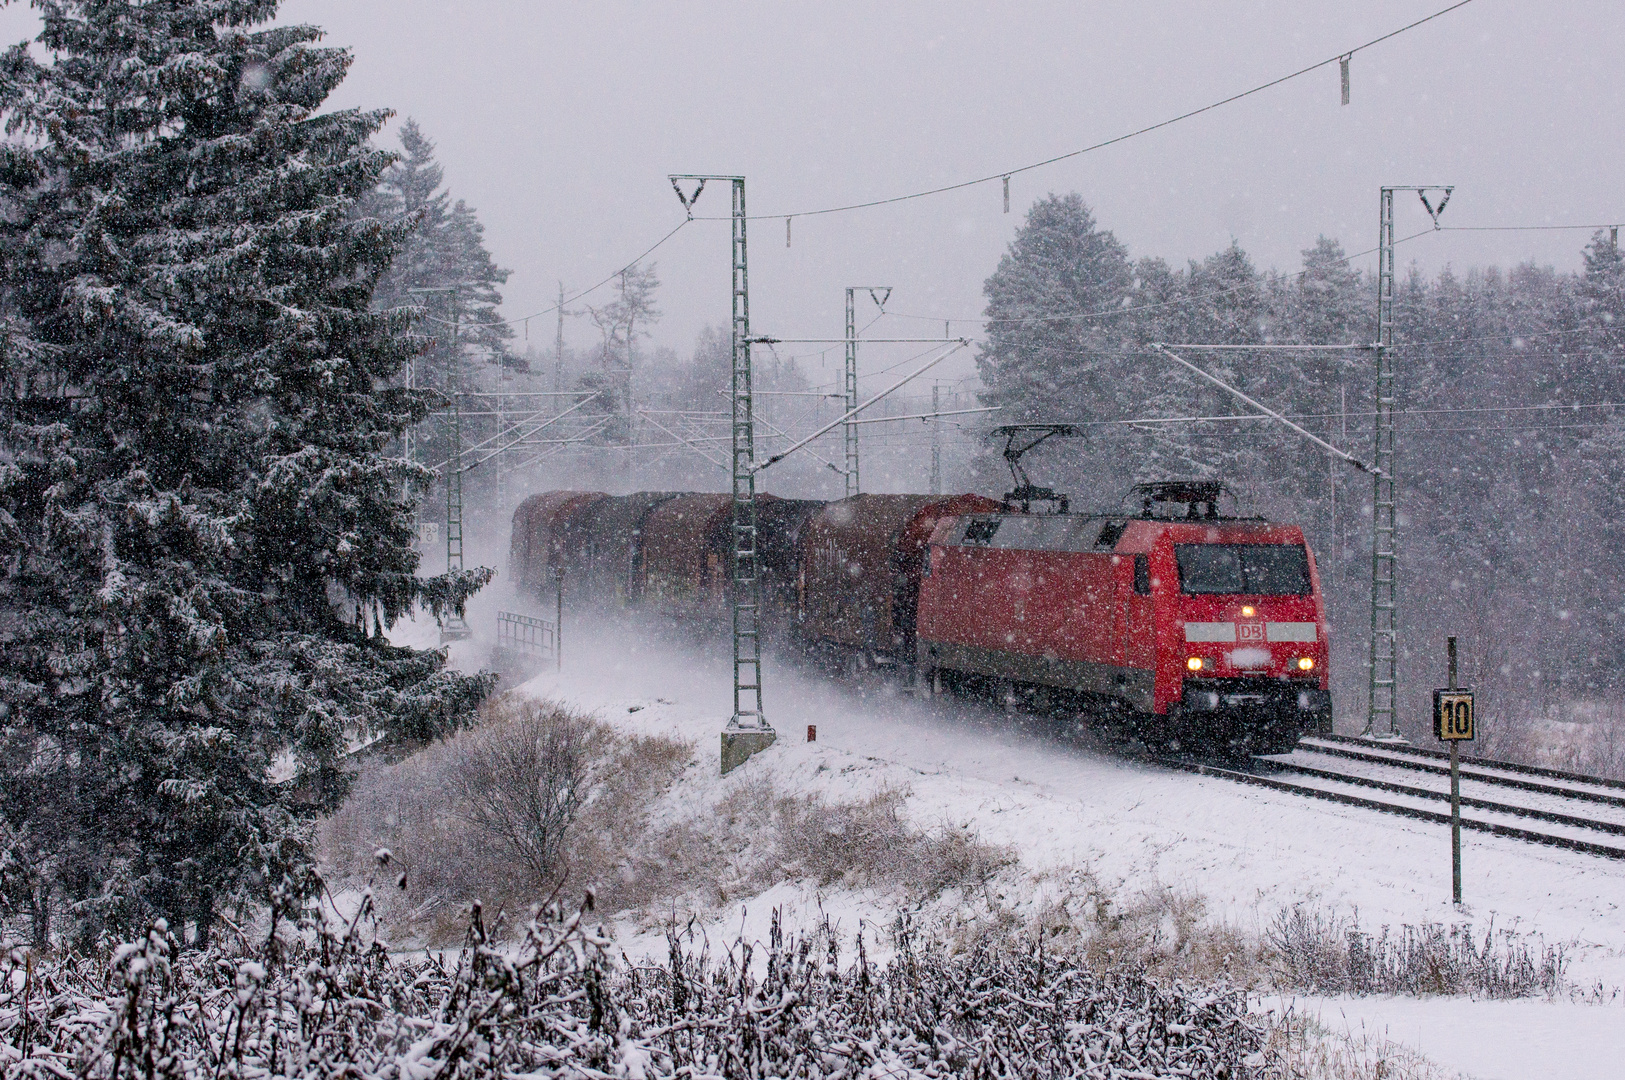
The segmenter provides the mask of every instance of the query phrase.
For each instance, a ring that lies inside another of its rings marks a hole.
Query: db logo
[[[1238,627],[1238,642],[1246,644],[1261,644],[1265,642],[1265,627],[1263,623],[1240,623]]]

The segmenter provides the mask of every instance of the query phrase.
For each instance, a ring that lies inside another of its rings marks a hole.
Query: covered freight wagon
[[[651,610],[677,618],[720,624],[725,618],[730,576],[728,537],[732,511],[731,494],[687,493],[662,502],[648,513],[643,526],[643,563],[642,602]]]
[[[555,575],[562,571],[568,573],[574,561],[574,522],[584,513],[610,497],[603,493],[562,490],[534,495],[526,499],[515,512],[510,547],[510,573],[516,594],[550,603],[555,587]]]
[[[620,604],[635,603],[642,592],[644,573],[644,526],[649,515],[659,506],[679,496],[673,492],[639,492],[628,495],[609,497],[589,518],[584,517],[580,526],[581,551],[576,572],[580,575],[579,596],[596,602]]]
[[[977,495],[942,496],[862,494],[827,504],[807,520],[799,539],[795,636],[808,647],[846,667],[913,663],[915,612],[926,544],[939,520],[964,514],[998,512],[1002,504]]]

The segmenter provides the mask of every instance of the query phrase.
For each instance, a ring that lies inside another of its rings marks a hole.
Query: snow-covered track
[[[1153,759],[1166,767],[1316,799],[1447,825],[1451,822],[1450,814],[1414,804],[1418,801],[1435,799],[1438,793],[1421,789],[1402,791],[1405,786],[1381,781],[1363,784],[1357,778],[1331,773],[1332,783],[1360,784],[1398,796],[1397,800],[1382,800],[1318,785],[1326,779],[1299,771],[1300,780],[1289,779],[1294,766],[1272,761],[1260,761],[1258,772],[1229,768],[1176,757],[1161,757]],[[1544,820],[1582,835],[1538,831],[1478,817],[1462,816],[1462,828],[1613,859],[1625,860],[1625,844],[1615,845],[1584,838],[1584,833],[1616,833],[1615,828],[1599,828],[1601,822],[1543,811],[1530,813],[1531,808],[1491,804],[1474,808],[1480,813],[1528,817]]]
[[[1463,795],[1459,798],[1462,806],[1607,833],[1611,835],[1625,836],[1625,824],[1599,820],[1523,805],[1499,802]],[[1282,762],[1276,776],[1287,777],[1296,774],[1429,800],[1449,802],[1449,792],[1402,784],[1330,769],[1322,769],[1294,762]]]
[[[1460,762],[1464,766],[1539,777],[1625,791],[1625,781],[1536,766],[1471,756],[1463,755]],[[1375,747],[1400,756],[1406,755],[1448,762],[1449,752],[1413,746],[1391,746],[1366,739],[1342,735],[1313,736],[1306,741],[1311,744],[1317,742],[1334,743],[1369,748]]]
[[[1508,789],[1625,808],[1624,784],[1608,779],[1543,769],[1537,774],[1559,783],[1548,783],[1523,778],[1534,768],[1474,759],[1461,761],[1461,779],[1476,781]],[[1343,737],[1316,737],[1301,740],[1299,749],[1331,757],[1436,775],[1448,775],[1449,766],[1431,755],[1439,752],[1385,746]]]

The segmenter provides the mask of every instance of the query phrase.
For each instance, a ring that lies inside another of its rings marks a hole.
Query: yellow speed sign
[[[1469,741],[1475,739],[1475,720],[1473,694],[1467,690],[1435,690],[1433,696],[1433,720],[1435,736],[1442,740],[1460,740]]]

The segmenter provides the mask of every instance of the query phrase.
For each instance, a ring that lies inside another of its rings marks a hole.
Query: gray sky
[[[634,3],[545,4],[511,0],[289,0],[283,18],[318,23],[357,60],[334,105],[386,106],[417,119],[437,142],[451,191],[477,208],[498,261],[512,271],[505,311],[516,318],[551,306],[558,279],[578,289],[614,270],[683,220],[667,172],[743,172],[752,213],[779,214],[899,194],[1010,169],[1152,123],[1329,57],[1448,5],[1448,0],[1065,3]],[[1014,178],[1009,216],[996,183],[894,206],[799,220],[787,250],[782,222],[756,222],[751,233],[753,329],[786,337],[840,335],[844,285],[892,284],[892,312],[958,320],[955,333],[977,330],[982,286],[1034,197],[1076,189],[1134,254],[1197,259],[1237,239],[1261,267],[1292,268],[1320,232],[1357,252],[1374,244],[1380,183],[1454,183],[1445,225],[1606,223],[1625,219],[1619,46],[1625,10],[1616,0],[1480,0],[1353,58],[1351,106],[1339,106],[1336,65],[1173,127]],[[727,223],[695,222],[657,251],[664,315],[655,339],[687,352],[698,329],[727,319]],[[1440,233],[1400,249],[1426,269],[1535,261],[1573,269],[1587,233]],[[870,331],[904,336],[941,332],[941,323],[892,318]],[[1427,224],[1419,205],[1406,200],[1398,223],[1403,234]],[[0,25],[12,40],[27,34],[25,14],[8,8]],[[726,213],[726,190],[707,189],[698,213]],[[592,326],[583,318],[566,326],[572,342],[591,341]],[[552,316],[531,322],[530,334],[552,341]]]

